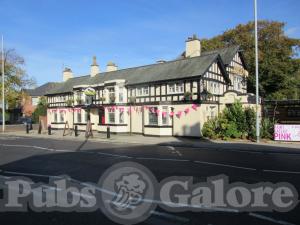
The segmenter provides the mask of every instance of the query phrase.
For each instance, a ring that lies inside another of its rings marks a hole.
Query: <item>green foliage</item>
[[[225,118],[231,123],[233,123],[236,125],[236,129],[243,134],[247,132],[247,130],[246,119],[244,110],[240,101],[237,101],[237,102],[226,108],[225,107],[224,114]]]
[[[41,97],[37,106],[33,114],[32,113],[32,118],[34,123],[38,123],[39,121],[39,116],[46,116],[47,114],[47,101],[45,97]]]
[[[247,129],[247,137],[251,139],[255,138],[256,136],[256,113],[254,109],[249,107],[246,107],[244,111],[245,113],[245,117]]]
[[[206,137],[211,138],[209,139],[214,139],[218,138],[217,129],[218,131],[219,127],[218,121],[215,117],[214,119],[209,120],[205,123],[204,123],[202,131],[203,136]]]
[[[22,89],[30,88],[35,84],[34,80],[28,77],[24,69],[24,59],[16,53],[13,49],[9,49],[4,51],[4,62],[5,80],[4,85],[5,83],[5,97],[8,104],[8,108],[11,109],[21,106],[24,93]],[[0,86],[0,98],[2,94],[2,83]],[[0,60],[0,69],[2,64],[2,60]],[[1,69],[0,71],[0,77],[2,75]]]
[[[204,123],[202,131],[203,136],[213,139],[222,138],[220,139],[239,138],[245,138],[252,139],[256,137],[256,113],[254,109],[249,107],[244,109],[239,101],[238,101],[233,104],[227,108],[216,118],[211,119]],[[261,122],[261,138],[272,138],[274,126],[274,122],[272,122],[268,119],[263,119]]]
[[[280,22],[262,20],[258,22],[259,56],[260,93],[262,97],[279,99],[290,98],[299,98],[300,92],[300,59],[296,57],[299,56],[300,39],[290,38],[284,32],[285,23]],[[201,43],[203,50],[212,50],[225,47],[229,45],[240,45],[244,52],[245,59],[249,73],[248,84],[248,91],[254,93],[255,91],[255,76],[254,33],[254,22],[250,22],[246,24],[241,24],[232,29],[226,31],[221,35],[208,39],[203,39]]]
[[[66,102],[67,106],[72,106],[74,102],[74,100],[72,99],[68,99]]]
[[[271,139],[273,137],[274,129],[274,122],[273,122],[268,118],[264,118],[261,122],[261,136],[262,138]]]

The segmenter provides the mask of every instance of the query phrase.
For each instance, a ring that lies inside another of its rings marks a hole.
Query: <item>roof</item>
[[[224,64],[225,65],[229,65],[236,53],[240,51],[240,46],[238,45],[232,45],[227,47],[213,50],[209,51],[202,52],[201,55],[204,56],[202,55],[212,54],[216,53],[220,55],[222,60]],[[185,51],[176,59],[182,59],[186,58],[185,55]]]
[[[231,46],[214,50],[201,53],[204,54],[209,54],[216,53],[220,54],[221,57],[224,64],[226,65],[230,64],[230,63],[234,57],[236,53],[240,50],[240,46],[238,45],[233,45]]]
[[[166,62],[131,68],[125,69],[121,69],[116,71],[100,73],[93,77],[89,75],[85,76],[71,78],[65,82],[60,83],[55,88],[48,91],[47,94],[51,94],[72,92],[74,86],[79,85],[90,85],[102,83],[106,81],[118,79],[122,79],[126,80],[126,84],[129,85],[143,84],[151,82],[155,82],[180,79],[186,78],[190,78],[203,75],[209,68],[213,62],[217,60],[222,61],[218,53],[209,53],[211,54],[206,54],[196,57],[177,60]]]
[[[43,96],[49,91],[52,89],[53,89],[59,84],[55,82],[49,82],[47,83],[46,83],[34,89],[24,89],[24,91],[28,93],[31,96]]]

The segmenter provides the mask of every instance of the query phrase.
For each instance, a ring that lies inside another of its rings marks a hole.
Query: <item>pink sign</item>
[[[274,140],[281,141],[300,141],[300,125],[291,125],[275,124],[274,131]]]

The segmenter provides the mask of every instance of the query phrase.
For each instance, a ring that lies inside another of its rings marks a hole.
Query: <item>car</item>
[[[32,118],[28,117],[21,117],[20,119],[19,117],[18,123],[26,125],[27,124],[31,124],[32,122]]]

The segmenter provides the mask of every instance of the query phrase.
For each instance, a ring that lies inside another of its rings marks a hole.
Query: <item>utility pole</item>
[[[259,84],[258,65],[258,34],[257,15],[257,0],[254,0],[254,8],[255,26],[255,68],[256,86],[256,140],[258,144],[260,140],[260,130],[259,111]]]
[[[5,130],[5,97],[5,93],[4,89],[5,89],[4,83],[5,79],[4,74],[4,61],[5,63],[4,56],[4,39],[2,34],[2,132],[6,131]]]

